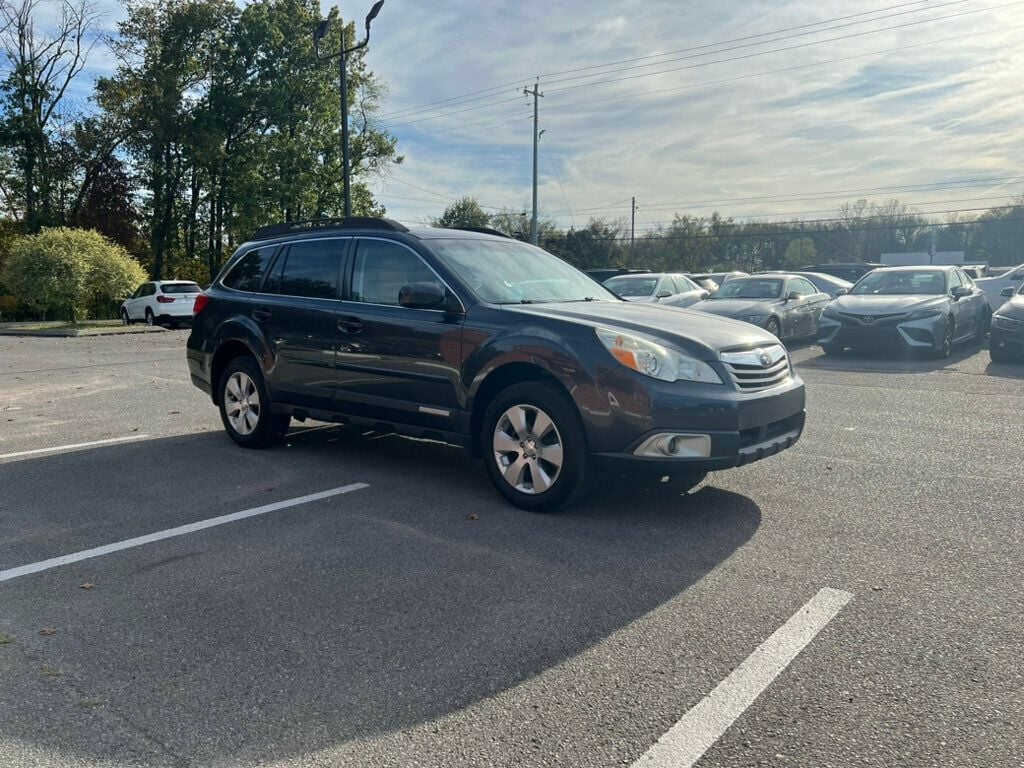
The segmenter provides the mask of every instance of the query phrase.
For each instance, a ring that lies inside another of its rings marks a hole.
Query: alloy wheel
[[[255,384],[248,374],[243,371],[235,371],[227,380],[224,393],[225,412],[232,428],[239,434],[245,436],[252,434],[258,426],[261,412],[259,393]]]
[[[492,446],[494,458],[503,477],[508,484],[520,492],[533,495],[547,492],[559,478],[564,462],[563,445],[561,436],[551,417],[537,406],[520,404],[508,408],[499,419],[495,427]]]

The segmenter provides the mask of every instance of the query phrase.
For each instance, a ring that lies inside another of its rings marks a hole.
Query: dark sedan
[[[1003,289],[1002,295],[1009,299],[993,315],[991,321],[990,355],[993,362],[1024,361],[1024,284],[1015,293],[1012,287]]]
[[[804,277],[786,274],[734,278],[725,283],[711,299],[692,305],[692,309],[740,320],[764,328],[780,339],[812,337],[816,334],[818,319],[830,297],[819,290]]]
[[[989,310],[985,296],[959,268],[933,266],[883,268],[872,271],[859,280],[847,295],[840,296],[825,309],[819,323],[818,341],[827,355],[849,347],[913,349],[930,350],[940,357],[948,357],[954,344],[969,339],[981,340],[988,328]]]

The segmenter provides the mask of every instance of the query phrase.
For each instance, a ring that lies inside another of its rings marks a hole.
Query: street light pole
[[[366,47],[369,41],[371,21],[379,14],[385,0],[377,0],[365,18],[366,37],[360,42],[348,48],[344,47],[344,28],[342,32],[342,48],[338,53],[321,55],[319,45],[329,30],[331,19],[326,19],[320,22],[314,32],[314,45],[318,60],[328,60],[332,58],[339,58],[339,85],[341,109],[342,135],[342,159],[344,216],[347,218],[352,216],[351,189],[350,150],[347,86],[347,54]]]

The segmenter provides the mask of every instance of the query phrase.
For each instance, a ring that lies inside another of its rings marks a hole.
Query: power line
[[[957,42],[966,39],[1024,28],[1024,24],[970,33],[966,33],[949,37],[857,54],[822,61],[718,79],[669,87],[631,94],[632,98],[647,97],[685,90],[690,90],[772,75],[816,68],[826,65],[845,62],[890,53],[900,53],[917,48],[936,45],[949,42]],[[547,108],[546,112],[569,109],[612,101],[621,101],[624,97],[620,95],[554,105]]]
[[[1024,0],[1017,0],[1005,4],[955,13],[923,20],[914,21],[879,29],[847,34],[808,42],[767,51],[763,51],[678,67],[605,80],[599,80],[556,88],[551,88],[549,92],[553,93],[600,85],[606,85],[658,75],[754,58],[761,56],[846,40],[919,25],[1000,9],[1021,4]]]
[[[560,75],[572,74],[586,70],[601,69],[647,60],[710,48],[803,29],[815,26],[821,26],[867,15],[880,14],[884,12],[921,4],[927,0],[915,0],[915,2],[904,3],[877,9],[769,31],[665,52],[541,74],[541,78],[556,77]],[[424,111],[433,111],[429,108],[455,102],[465,103],[482,98],[488,98],[500,90],[518,85],[524,78],[519,79],[482,89],[393,111],[379,116],[382,120]],[[940,6],[929,6],[918,11],[928,11]],[[872,19],[868,21],[877,21],[881,19]]]

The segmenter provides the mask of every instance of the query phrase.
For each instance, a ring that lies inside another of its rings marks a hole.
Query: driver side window
[[[439,283],[438,278],[419,256],[400,244],[381,240],[362,239],[358,242],[353,271],[349,300],[358,302],[391,306],[399,306],[399,293],[404,286],[416,283]]]

